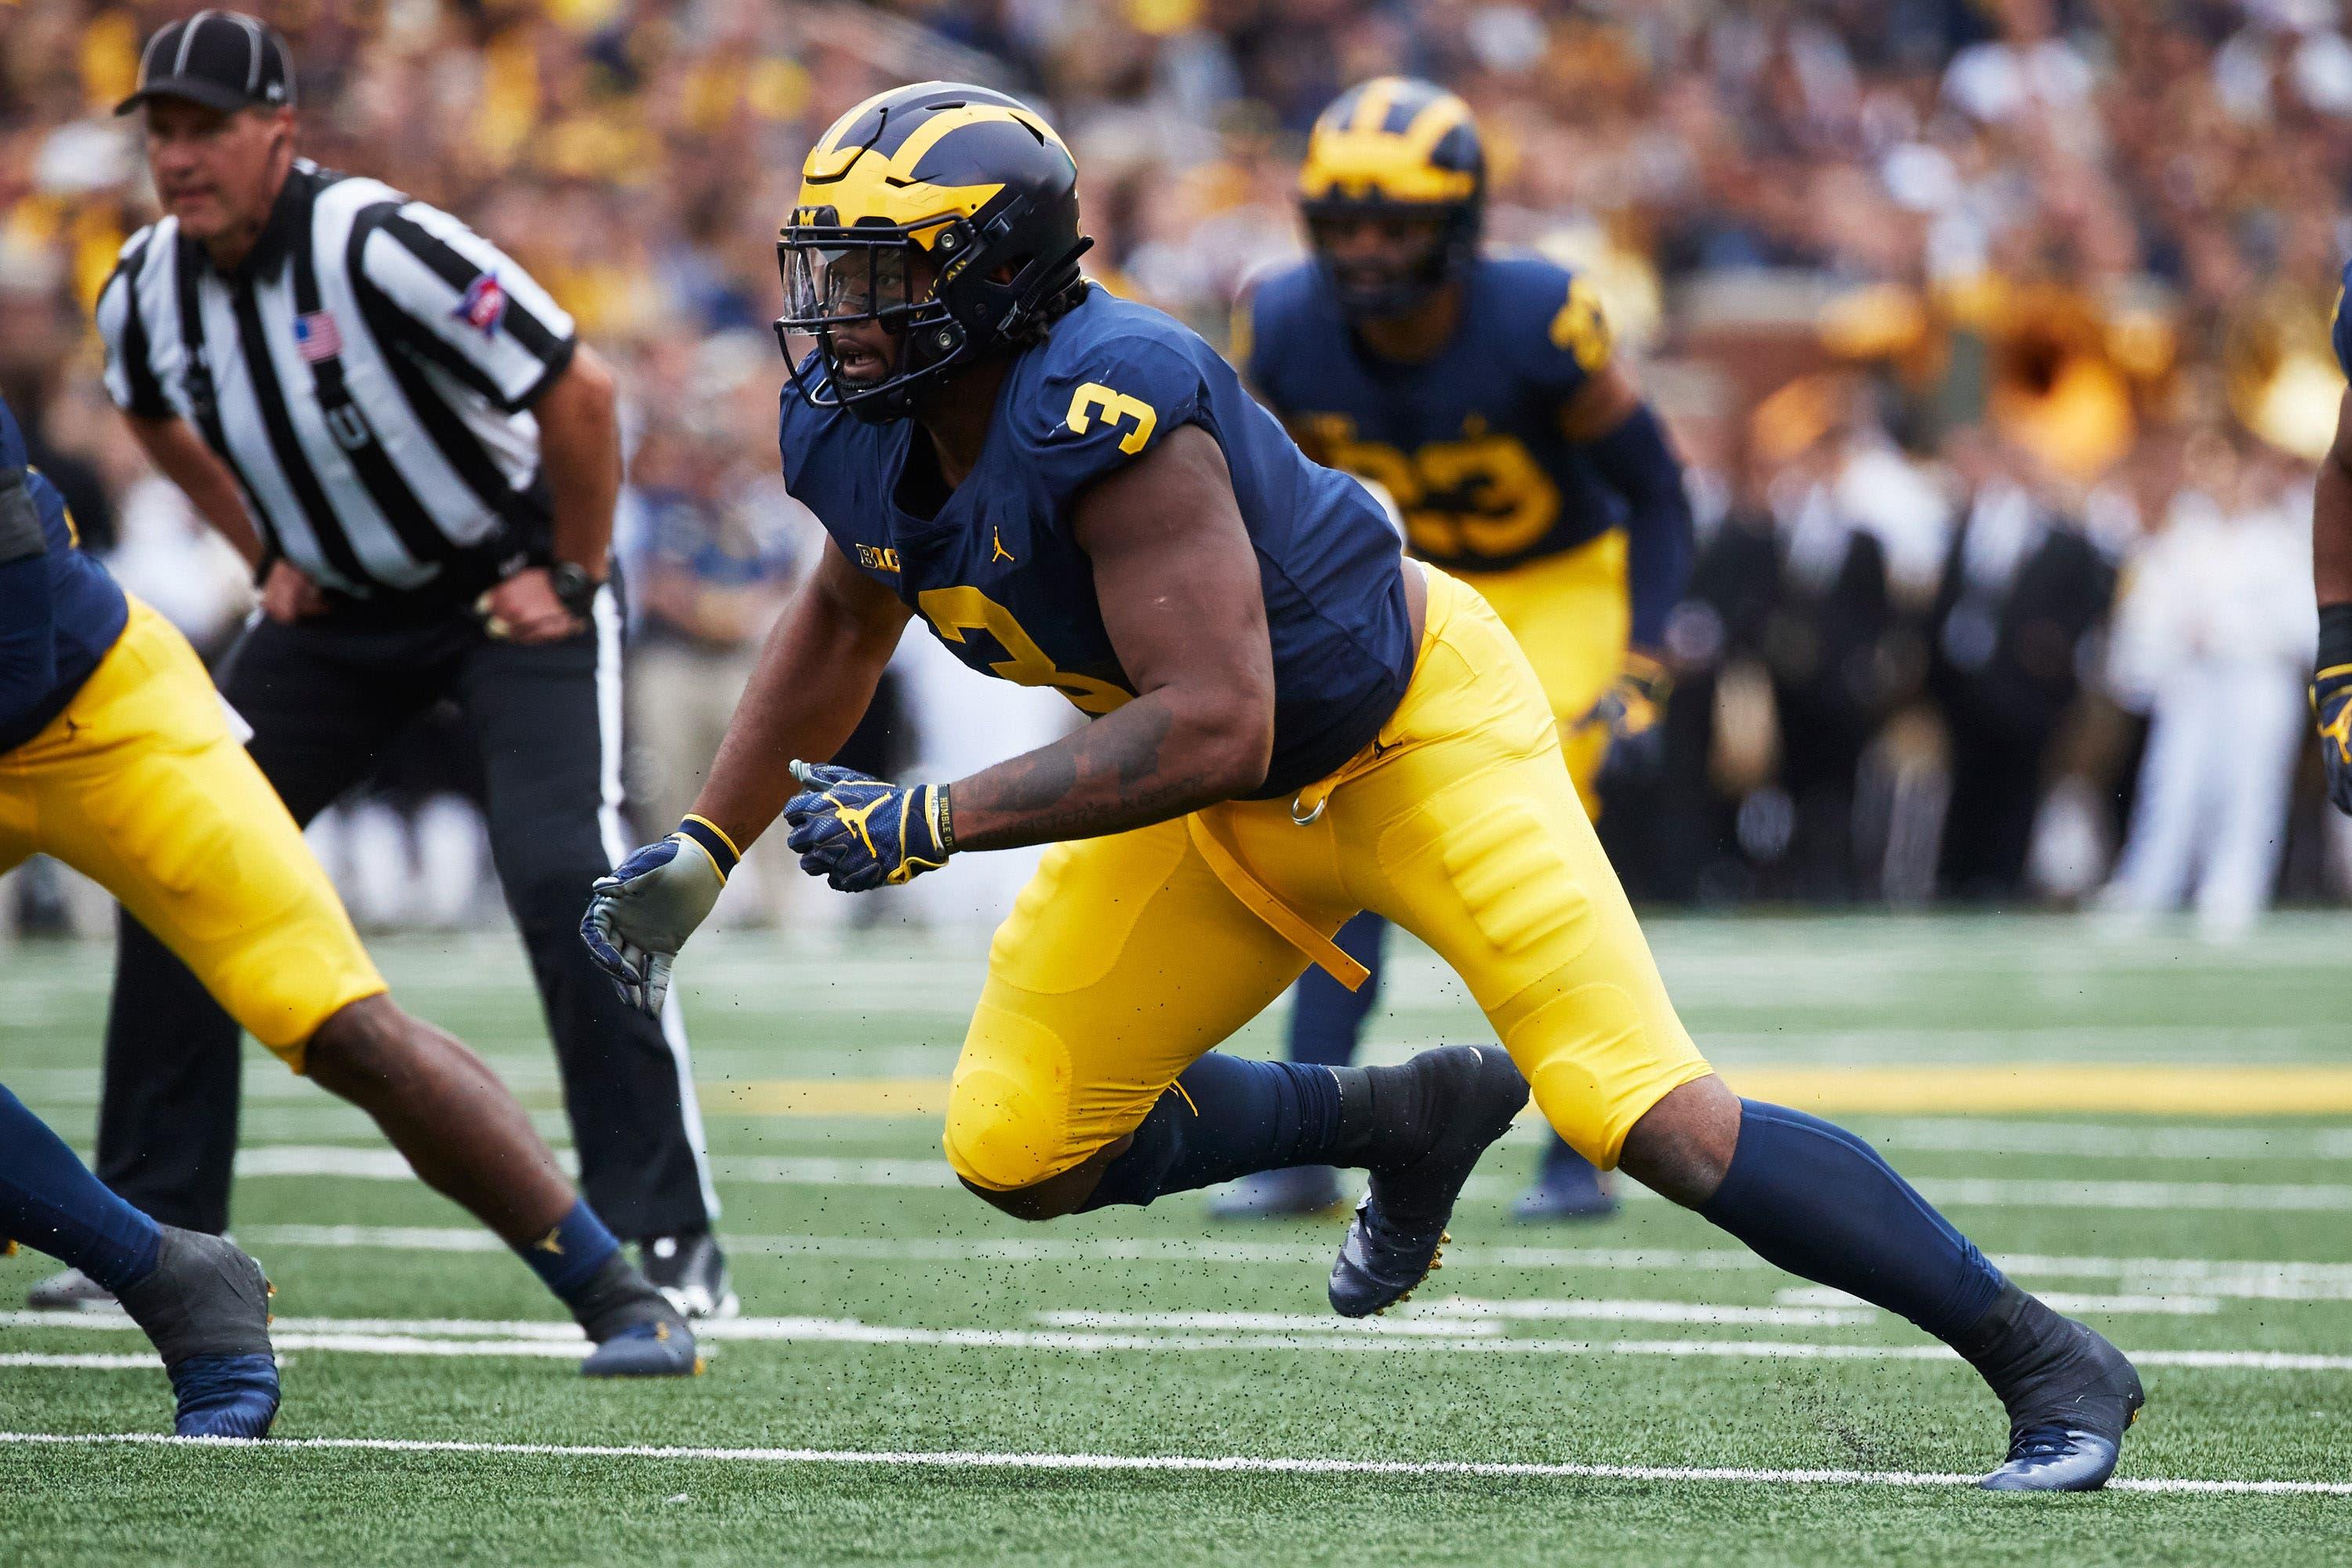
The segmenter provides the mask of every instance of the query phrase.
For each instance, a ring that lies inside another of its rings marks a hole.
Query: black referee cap
[[[162,27],[149,40],[142,53],[137,89],[114,112],[124,115],[152,98],[184,98],[228,113],[249,107],[284,108],[293,102],[293,81],[289,51],[283,38],[256,17],[236,11],[207,9]]]

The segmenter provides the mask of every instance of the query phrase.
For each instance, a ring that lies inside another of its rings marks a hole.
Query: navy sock
[[[1109,1164],[1081,1212],[1113,1205],[1146,1205],[1160,1195],[1211,1185],[1262,1171],[1299,1164],[1329,1163],[1340,1137],[1341,1081],[1332,1068],[1254,1060],[1212,1052],[1194,1062],[1160,1098],[1136,1132],[1130,1148]]]
[[[62,1140],[4,1087],[0,1087],[0,1239],[11,1237],[61,1259],[118,1296],[153,1272],[162,1235],[156,1222],[101,1184]]]
[[[1862,1140],[1825,1121],[1791,1110],[1745,1100],[1735,1155],[1719,1188],[1698,1212],[1779,1268],[1897,1312],[1937,1338],[1952,1341],[1982,1321],[2007,1283],[2004,1276]]]
[[[1352,993],[1319,967],[1309,967],[1295,986],[1289,1033],[1289,1058],[1297,1063],[1345,1068],[1352,1059],[1362,1026],[1377,1004],[1388,921],[1367,910],[1348,921],[1336,934],[1336,944],[1370,971],[1364,984]]]
[[[619,1242],[583,1198],[541,1238],[515,1249],[554,1294],[570,1304],[592,1282],[604,1265],[619,1252]]]

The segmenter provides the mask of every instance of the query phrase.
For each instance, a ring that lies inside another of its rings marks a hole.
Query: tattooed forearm
[[[1048,746],[984,770],[951,785],[957,849],[1001,848],[1107,835],[1171,818],[1233,795],[1235,784],[1226,749],[1188,733],[1166,695],[1152,692]]]

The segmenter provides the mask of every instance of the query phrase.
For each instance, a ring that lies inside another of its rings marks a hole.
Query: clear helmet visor
[[[870,320],[903,312],[912,302],[908,296],[908,271],[904,244],[861,244],[836,246],[813,244],[787,247],[785,275],[788,313],[807,323]]]

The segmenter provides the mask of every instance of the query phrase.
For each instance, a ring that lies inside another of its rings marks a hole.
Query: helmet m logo
[[[1118,441],[1120,450],[1131,456],[1143,450],[1157,425],[1157,410],[1139,399],[1097,383],[1085,383],[1076,389],[1065,420],[1072,433],[1084,436],[1091,426],[1097,410],[1106,424],[1116,426],[1132,422],[1134,427]]]

